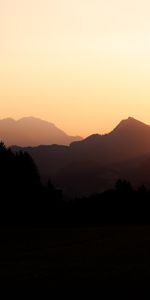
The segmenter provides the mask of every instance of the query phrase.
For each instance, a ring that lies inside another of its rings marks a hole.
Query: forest
[[[27,152],[21,152],[13,153],[11,149],[6,147],[2,141],[0,147],[0,222],[1,226],[30,226],[34,227],[69,226],[90,226],[114,224],[150,224],[150,191],[146,187],[142,186],[135,190],[130,183],[124,179],[119,179],[116,183],[113,189],[107,190],[105,192],[89,196],[90,197],[75,198],[71,200],[65,199],[65,196],[61,190],[54,187],[50,180],[45,184],[42,183],[38,170],[33,160]]]

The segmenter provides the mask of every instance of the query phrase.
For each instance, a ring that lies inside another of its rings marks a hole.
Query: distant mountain
[[[88,159],[104,163],[109,163],[117,161],[121,161],[136,157],[150,152],[150,126],[138,121],[133,118],[129,117],[128,119],[122,121],[117,125],[113,131],[107,134],[103,135],[93,135],[87,138],[82,141],[72,143],[71,146],[72,152],[76,153],[77,155],[84,156],[84,159]]]
[[[76,195],[82,195],[97,192],[112,187],[119,177],[125,178],[131,180],[135,185],[146,184],[150,183],[150,158],[150,126],[145,124],[130,117],[127,119],[120,122],[111,133],[103,135],[93,135],[81,141],[73,142],[69,147],[61,146],[43,146],[35,148],[28,148],[22,149],[29,152],[38,165],[41,174],[43,178],[51,178],[55,184],[64,189],[65,193]],[[15,147],[15,151],[20,149]]]
[[[26,146],[33,146],[44,145],[59,144],[68,145],[72,142],[74,141],[81,140],[81,137],[77,136],[75,137],[67,135],[65,132],[59,129],[53,124],[42,120],[37,118],[30,117],[26,117],[16,121],[10,118],[0,120],[0,140],[2,140],[7,146],[16,145],[25,147]]]

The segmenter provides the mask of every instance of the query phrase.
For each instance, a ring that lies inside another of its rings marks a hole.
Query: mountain
[[[74,142],[69,146],[44,146],[33,148],[26,148],[22,149],[29,152],[37,164],[41,174],[44,179],[50,177],[56,185],[62,188],[66,193],[76,195],[83,195],[100,191],[112,187],[118,178],[125,178],[131,180],[135,185],[139,185],[141,183],[150,183],[148,176],[150,177],[150,167],[145,170],[145,166],[150,166],[147,162],[150,156],[150,126],[145,124],[130,117],[131,118],[121,121],[110,133],[103,135],[96,134],[90,136],[82,141]],[[17,151],[21,148],[16,148],[13,150]],[[143,172],[144,177],[141,176]]]
[[[0,120],[0,139],[8,146],[14,145],[18,145],[23,147],[28,146],[48,145],[55,144],[59,144],[68,145],[72,142],[74,141],[81,140],[81,137],[77,136],[75,137],[67,135],[65,132],[59,129],[53,124],[46,121],[41,120],[41,119],[30,117],[26,117],[16,121],[10,118]]]
[[[88,159],[104,163],[111,163],[117,161],[121,161],[136,157],[150,152],[150,126],[138,121],[133,118],[129,117],[129,118],[120,122],[110,133],[103,135],[93,135],[87,138],[82,141],[72,143],[71,146],[73,152],[80,156],[84,156],[84,159]]]

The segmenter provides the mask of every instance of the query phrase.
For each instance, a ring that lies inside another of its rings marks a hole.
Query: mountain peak
[[[140,128],[144,128],[148,127],[149,129],[149,125],[147,125],[144,123],[132,117],[128,117],[128,118],[123,120],[116,126],[112,132],[120,132],[120,131],[122,132],[124,130],[133,130],[133,129],[135,130]]]
[[[133,123],[141,123],[143,122],[139,121],[133,117],[129,116],[127,119],[123,119],[120,123],[120,124],[123,123],[129,124],[130,122],[130,124]]]
[[[130,116],[126,119],[122,120],[122,122],[128,123],[132,124],[130,123],[138,123],[142,124],[142,122],[138,120],[133,117]],[[144,124],[144,123],[143,122],[143,124]]]
[[[39,123],[48,124],[52,126],[56,126],[54,124],[50,122],[36,117],[28,116],[26,117],[24,117],[16,121],[22,123],[23,123],[27,122],[25,123],[38,123],[41,124]]]
[[[128,118],[123,121],[130,122],[140,122],[133,117],[129,116]]]

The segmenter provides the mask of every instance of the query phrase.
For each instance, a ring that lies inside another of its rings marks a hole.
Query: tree
[[[131,182],[127,182],[129,181],[119,179],[116,183],[115,188],[117,192],[118,193],[124,195],[131,194],[133,191],[133,189],[130,183]]]

